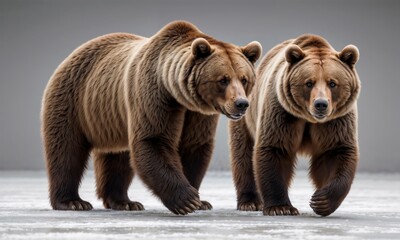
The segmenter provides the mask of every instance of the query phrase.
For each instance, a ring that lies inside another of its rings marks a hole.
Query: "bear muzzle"
[[[329,102],[327,99],[322,98],[318,98],[314,100],[311,115],[318,121],[324,120],[326,118],[330,115],[329,110],[330,109]]]
[[[240,98],[242,99],[239,99],[234,102],[236,109],[237,109],[242,112],[245,112],[248,107],[249,107],[249,103],[247,99],[246,99]]]
[[[249,101],[245,98],[239,98],[234,101],[227,104],[225,104],[225,106],[220,108],[220,112],[229,118],[233,120],[238,120],[242,118],[245,114],[247,109],[249,106]]]

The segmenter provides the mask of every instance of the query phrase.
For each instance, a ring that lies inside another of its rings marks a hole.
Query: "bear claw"
[[[312,197],[310,202],[310,206],[316,214],[323,216],[327,216],[331,214],[336,209],[332,208],[330,200],[326,190],[318,190],[320,191],[316,191]]]
[[[175,204],[175,206],[172,211],[170,207],[169,209],[175,214],[180,215],[186,215],[193,212],[201,207],[202,203],[199,201],[191,200],[189,202],[191,203],[187,204],[182,201],[178,203],[180,204]]]
[[[237,207],[237,210],[244,211],[259,211],[263,209],[263,208],[262,204],[255,202],[245,202],[243,203],[239,203]]]
[[[194,210],[196,210],[200,209],[201,205],[202,207],[202,202],[199,200],[192,200],[191,202],[193,203],[188,205],[190,206],[194,206],[189,208],[191,209]]]
[[[299,213],[297,209],[291,206],[285,205],[284,206],[280,206],[264,207],[263,211],[263,215],[268,216],[275,216],[292,215],[299,215]]]
[[[190,209],[196,209],[197,207],[193,204],[189,204]]]
[[[211,210],[213,208],[211,204],[207,201],[201,201],[201,207],[200,205],[199,210]]]
[[[144,210],[144,206],[139,202],[127,200],[128,201],[111,201],[111,200],[106,203],[104,203],[105,208],[114,210],[131,211],[140,211]]]
[[[174,212],[178,215],[185,215],[189,212],[191,211],[186,212],[184,209],[175,209],[175,211]]]
[[[60,202],[54,204],[53,208],[56,210],[66,210],[81,211],[92,210],[93,208],[91,204],[89,202],[78,199],[80,200],[75,200]]]

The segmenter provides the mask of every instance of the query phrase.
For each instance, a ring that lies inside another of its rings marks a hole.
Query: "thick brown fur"
[[[242,210],[263,210],[264,215],[298,215],[298,210],[292,206],[288,196],[288,190],[293,175],[297,154],[311,156],[309,174],[316,188],[310,204],[315,213],[324,216],[330,215],[336,210],[349,192],[355,173],[359,156],[357,134],[357,108],[356,103],[360,89],[360,83],[355,67],[359,54],[355,46],[349,45],[340,52],[336,52],[325,39],[314,35],[303,35],[296,39],[286,41],[270,50],[261,62],[257,70],[257,79],[254,89],[249,98],[251,105],[244,119],[230,123],[230,140],[233,176],[237,192],[237,209]]]
[[[50,201],[53,209],[70,210],[90,210],[93,206],[79,197],[78,188],[90,153],[93,153],[98,197],[102,199],[105,207],[118,210],[144,210],[143,204],[128,199],[127,191],[135,172],[170,211],[176,214],[186,214],[199,209],[211,209],[211,204],[200,200],[198,190],[209,163],[214,145],[214,139],[219,113],[223,113],[231,119],[241,119],[248,106],[247,95],[254,85],[255,73],[253,65],[261,53],[261,45],[255,41],[242,48],[213,39],[188,22],[178,21],[169,24],[149,39],[125,33],[109,34],[92,40],[82,45],[63,61],[51,77],[44,94],[42,106],[42,129],[49,182]]]

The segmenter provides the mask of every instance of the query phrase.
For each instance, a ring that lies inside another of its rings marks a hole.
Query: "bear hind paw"
[[[199,210],[210,210],[214,207],[207,201],[202,200],[201,203],[201,207],[200,205]]]
[[[140,211],[144,210],[144,206],[139,202],[127,200],[125,201],[110,201],[104,202],[104,207],[108,209],[124,211]]]
[[[237,210],[244,211],[261,211],[263,208],[262,203],[259,202],[250,201],[246,202],[238,203]]]
[[[292,206],[288,205],[281,205],[283,206],[278,206],[264,207],[263,211],[263,215],[268,216],[275,216],[292,215],[299,215],[299,213],[297,209]]]

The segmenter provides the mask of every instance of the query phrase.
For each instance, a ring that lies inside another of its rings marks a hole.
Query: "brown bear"
[[[91,152],[94,160],[97,194],[106,208],[118,210],[144,210],[143,204],[128,199],[127,191],[135,172],[168,209],[176,214],[187,214],[199,209],[212,209],[207,201],[200,201],[198,190],[210,160],[219,113],[233,119],[241,119],[249,105],[247,95],[253,87],[255,78],[254,64],[261,54],[261,45],[256,41],[242,47],[219,41],[205,34],[189,22],[177,21],[167,25],[150,38],[124,33],[115,33],[99,37],[87,42],[71,53],[55,71],[46,88],[43,99],[41,116],[42,130],[49,182],[50,202],[54,210],[91,210],[91,204],[81,199],[77,191]]]
[[[354,177],[359,156],[357,134],[357,108],[356,103],[360,90],[360,82],[355,67],[359,57],[358,49],[352,45],[347,46],[340,52],[336,52],[326,40],[321,37],[313,35],[303,35],[295,39],[286,41],[276,46],[267,53],[257,69],[257,78],[254,89],[249,98],[250,106],[245,118],[235,122],[230,122],[230,137],[232,168],[237,194],[237,209],[247,211],[263,210],[263,215],[298,215],[298,210],[292,206],[288,196],[288,189],[293,175],[297,153],[311,157],[309,175],[317,188],[311,199],[310,207],[319,215],[328,216],[336,210],[349,192]]]

